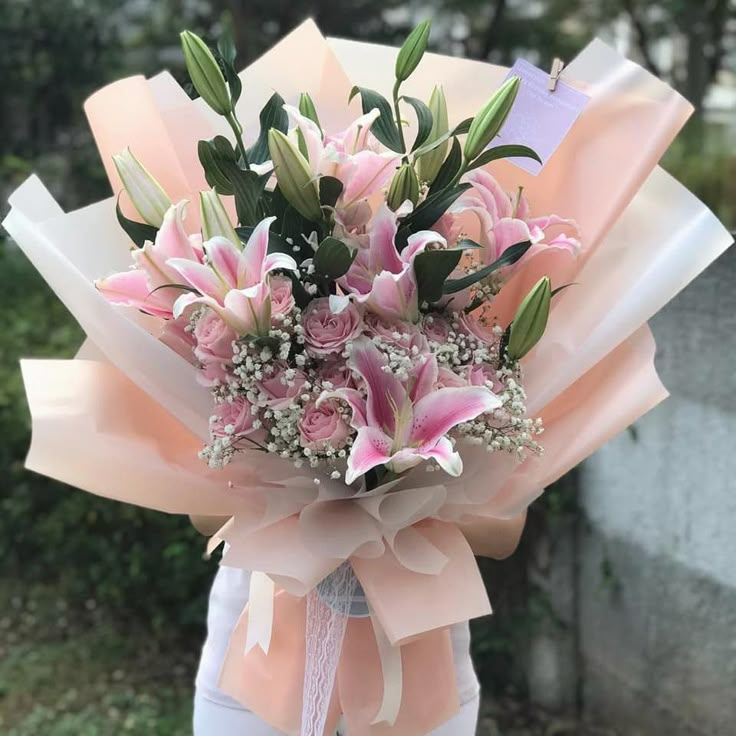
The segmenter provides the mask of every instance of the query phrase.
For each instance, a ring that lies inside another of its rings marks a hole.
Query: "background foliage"
[[[0,682],[0,700],[17,678],[30,641],[50,642],[39,656],[44,661],[69,661],[62,644],[70,636],[68,627],[57,631],[60,607],[82,612],[74,618],[94,626],[100,637],[89,642],[89,656],[100,668],[100,651],[117,652],[111,642],[116,628],[139,636],[135,654],[123,648],[117,656],[139,659],[141,649],[171,646],[171,667],[184,677],[184,692],[203,633],[207,589],[215,561],[203,562],[203,541],[184,519],[144,511],[102,500],[25,472],[22,466],[29,439],[29,420],[17,361],[21,356],[71,357],[82,341],[82,333],[20,252],[0,234],[0,308],[5,320],[0,336],[0,561],[0,608],[17,612],[0,620],[0,630],[16,632],[0,640]],[[131,0],[6,0],[0,18],[0,76],[4,80],[0,120],[0,194],[6,195],[32,171],[40,174],[62,205],[72,209],[110,194],[83,116],[82,102],[91,91],[121,76],[169,67],[183,81],[183,63],[178,51],[178,32],[183,26],[212,37],[226,21],[234,27],[242,66],[311,14],[326,33],[392,43],[412,24],[414,6],[390,0],[380,4],[359,0],[338,3],[316,0],[224,1],[164,0],[154,3]],[[601,24],[629,14],[643,61],[692,97],[698,106],[733,50],[734,40],[722,15],[726,2],[661,2],[654,17],[637,3],[615,0],[544,0],[530,17],[526,3],[472,0],[437,0],[418,7],[435,12],[434,48],[505,63],[521,53],[544,65],[556,54],[570,59]],[[499,615],[476,630],[477,657],[486,683],[500,689],[520,668],[512,653],[519,651],[535,617],[545,615],[544,604],[527,583],[524,548],[514,561],[485,566]],[[666,157],[665,165],[734,227],[736,223],[736,158],[727,141],[731,131],[695,118]],[[92,705],[69,698],[67,690],[35,708],[9,697],[17,711],[13,735],[52,733],[41,723],[60,722],[57,735],[109,733],[84,715]],[[125,729],[133,733],[176,733],[158,711],[169,710],[166,691],[156,703],[141,698],[129,689],[109,687],[100,707],[108,712],[135,710],[141,717]],[[689,49],[706,48],[697,60],[660,68],[653,50],[659,35],[681,32]],[[65,675],[54,669],[56,685]],[[59,712],[77,714],[61,721]],[[100,680],[94,667],[89,680]]]

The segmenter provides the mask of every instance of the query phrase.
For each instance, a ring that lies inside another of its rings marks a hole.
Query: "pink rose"
[[[294,398],[298,397],[301,393],[307,378],[306,374],[298,369],[289,368],[284,363],[278,362],[273,364],[275,369],[268,377],[258,383],[258,387],[266,395],[265,404],[276,409],[288,407]]]
[[[431,342],[437,343],[443,346],[448,340],[449,334],[453,329],[449,321],[444,316],[436,314],[429,314],[424,317],[422,325],[422,329],[426,338]]]
[[[194,354],[201,365],[201,369],[197,375],[197,379],[200,384],[208,387],[226,381],[232,362],[233,351],[232,344],[237,337],[236,333],[222,321],[216,313],[208,309],[197,322],[193,331],[194,345]]]
[[[352,373],[346,363],[338,360],[327,363],[320,369],[319,378],[321,384],[326,388],[325,384],[329,383],[331,387],[329,390],[340,388],[350,388],[354,387],[354,383]]]
[[[214,416],[210,421],[210,432],[213,437],[234,437],[240,435],[245,435],[253,431],[253,418],[251,405],[245,398],[237,398],[217,405]]]
[[[459,388],[467,386],[467,382],[464,378],[448,368],[444,367],[439,367],[437,379],[435,383],[435,388]]]
[[[212,362],[231,363],[233,354],[232,343],[237,337],[236,333],[229,327],[223,321],[214,311],[207,309],[197,322],[194,329],[195,348],[194,349],[195,355],[204,366]]]
[[[313,402],[307,405],[299,422],[300,440],[303,447],[315,450],[323,450],[329,446],[335,449],[343,447],[351,433],[351,429],[345,421],[336,405],[329,401],[323,401],[318,408]]]
[[[307,347],[314,355],[328,355],[341,352],[347,342],[355,338],[362,332],[363,322],[360,310],[352,301],[341,311],[337,313],[332,312],[328,298],[320,298],[312,301],[305,310],[302,317],[302,326]]]
[[[287,314],[293,310],[295,302],[292,293],[292,283],[290,278],[278,275],[270,277],[270,288],[271,312],[272,318],[278,316]]]
[[[490,324],[484,310],[480,309],[470,314],[463,314],[459,320],[461,328],[465,333],[473,336],[484,343],[491,344],[498,342],[500,336],[495,335],[493,331],[493,325]]]
[[[383,343],[399,348],[410,354],[415,347],[418,353],[426,353],[428,349],[426,339],[417,325],[409,322],[385,319],[374,313],[368,312],[364,318],[367,334],[373,337],[379,337]]]
[[[470,384],[474,386],[482,386],[490,388],[495,393],[499,393],[503,391],[503,387],[496,374],[496,369],[491,365],[487,363],[483,363],[470,366],[467,373],[467,379]]]

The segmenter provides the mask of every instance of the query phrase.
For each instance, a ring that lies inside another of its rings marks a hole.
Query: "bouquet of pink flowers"
[[[27,361],[23,368],[35,427],[28,467],[97,493],[163,510],[228,518],[209,546],[228,542],[222,563],[254,570],[250,602],[237,625],[220,679],[222,688],[285,732],[323,736],[343,716],[351,734],[420,736],[449,718],[458,706],[447,626],[491,612],[462,524],[517,515],[553,481],[666,396],[653,368],[654,345],[645,321],[730,243],[727,234],[701,204],[655,165],[690,110],[676,93],[600,43],[592,44],[549,90],[533,90],[533,79],[491,66],[425,54],[430,24],[418,25],[399,51],[323,39],[309,22],[238,76],[234,48],[226,38],[214,53],[195,34],[182,33],[184,54],[198,100],[190,101],[169,75],[123,80],[93,95],[86,108],[118,197],[65,216],[35,178],[15,193],[6,226],[83,326],[90,340],[75,361]],[[540,155],[515,134],[534,122],[515,102],[531,89],[531,101],[571,94],[579,107],[557,142]],[[337,58],[368,76],[371,87],[353,86]],[[515,114],[525,125],[508,127]]]
[[[97,287],[113,303],[127,305],[165,321],[165,332],[176,335],[184,356],[198,365],[200,382],[211,388],[214,406],[209,442],[200,455],[213,467],[222,467],[240,451],[259,449],[315,471],[315,484],[323,472],[364,492],[419,465],[458,477],[464,466],[456,443],[466,441],[523,459],[526,451],[541,452],[542,421],[527,416],[520,362],[543,335],[553,294],[549,277],[543,276],[525,297],[510,325],[498,323],[493,302],[508,280],[538,254],[578,253],[576,223],[553,214],[534,218],[522,193],[508,194],[482,166],[495,159],[537,155],[523,144],[487,147],[505,123],[520,84],[515,76],[499,88],[473,118],[448,131],[446,102],[441,87],[435,87],[429,105],[399,92],[424,55],[430,25],[426,21],[412,33],[397,57],[393,113],[387,100],[374,91],[358,88],[365,112],[342,131],[325,135],[313,100],[305,93],[296,109],[275,93],[262,110],[260,137],[246,150],[235,110],[238,87],[227,88],[226,79],[238,79],[227,55],[221,55],[225,76],[210,50],[192,33],[183,33],[184,50],[194,86],[208,104],[232,124],[238,146],[221,136],[199,143],[199,157],[211,190],[199,194],[202,234],[188,235],[185,226],[186,201],[174,203],[129,150],[114,157],[121,179],[144,224],[119,215],[124,228],[137,242],[132,269],[98,280]],[[400,103],[415,109],[418,125],[412,144],[406,146]],[[468,214],[478,219],[478,241],[465,237]],[[219,194],[233,196],[237,223],[234,227]]]

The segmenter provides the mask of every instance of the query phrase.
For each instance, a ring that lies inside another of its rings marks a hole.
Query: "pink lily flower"
[[[171,258],[167,264],[178,273],[181,279],[199,293],[181,294],[174,304],[174,313],[177,317],[192,305],[201,304],[212,308],[227,325],[240,335],[248,334],[259,335],[267,334],[271,323],[271,307],[268,274],[276,270],[297,270],[297,264],[291,256],[279,253],[268,254],[269,229],[275,217],[263,219],[256,227],[242,250],[226,238],[216,237],[204,243],[207,263],[201,263],[183,258]]]
[[[500,406],[502,402],[486,387],[435,388],[438,376],[437,360],[431,355],[416,366],[406,385],[388,370],[387,359],[370,340],[363,338],[355,341],[349,362],[351,369],[363,379],[367,397],[360,402],[350,388],[350,404],[354,407],[353,426],[358,431],[348,458],[346,480],[349,484],[376,466],[383,465],[393,472],[401,473],[427,460],[433,460],[451,476],[458,477],[462,471],[462,459],[447,436],[448,432],[459,424],[473,419]]]
[[[394,244],[398,227],[396,215],[384,204],[376,212],[370,229],[368,246],[360,248],[350,269],[341,282],[342,288],[348,293],[352,293],[358,302],[364,303],[369,310],[387,320],[400,320],[414,324],[419,318],[418,288],[413,266],[414,259],[432,243],[446,248],[446,240],[434,231],[421,231],[409,237],[407,245],[400,254]]]
[[[348,210],[381,190],[388,183],[400,160],[400,155],[392,151],[380,151],[377,141],[370,132],[371,126],[380,115],[377,109],[359,117],[346,129],[333,135],[323,136],[315,123],[301,114],[297,108],[285,104],[284,108],[289,116],[293,131],[299,130],[305,145],[310,166],[315,176],[326,175],[338,178],[343,183],[344,188],[336,207],[338,211]]]
[[[178,258],[200,264],[203,256],[200,235],[187,235],[183,224],[187,202],[184,200],[168,208],[154,242],[147,241],[143,247],[132,252],[133,266],[130,270],[114,274],[96,282],[97,289],[112,303],[135,307],[149,314],[167,319],[172,318],[175,303],[181,292],[175,288],[158,288],[182,282],[179,273],[169,265],[169,259]]]
[[[542,217],[531,218],[528,202],[523,195],[513,196],[504,191],[492,175],[481,168],[470,172],[463,177],[463,181],[471,183],[472,187],[459,198],[441,222],[441,230],[451,239],[457,236],[462,228],[460,220],[463,213],[469,212],[477,217],[480,227],[480,241],[486,248],[483,258],[484,263],[490,263],[500,257],[509,246],[528,240],[533,244],[521,261],[527,261],[539,252],[548,248],[557,248],[567,250],[577,255],[580,247],[578,227],[574,220],[562,218],[554,214]],[[515,266],[506,270],[509,275]]]

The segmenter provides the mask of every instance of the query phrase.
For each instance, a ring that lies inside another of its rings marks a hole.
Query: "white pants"
[[[198,691],[195,697],[193,731],[194,736],[283,736],[248,710],[229,706],[208,699],[205,695]],[[449,721],[431,732],[431,736],[474,736],[476,731],[479,703],[479,695],[460,707],[460,711]]]
[[[210,596],[208,616],[208,635],[203,650],[197,677],[194,713],[194,736],[280,736],[279,733],[217,689],[218,675],[233,628],[248,599],[250,574],[246,571],[227,567],[220,567],[214,581]],[[470,636],[467,624],[450,627],[459,698],[462,705],[459,713],[429,736],[475,736],[479,702],[479,687],[469,654]]]

